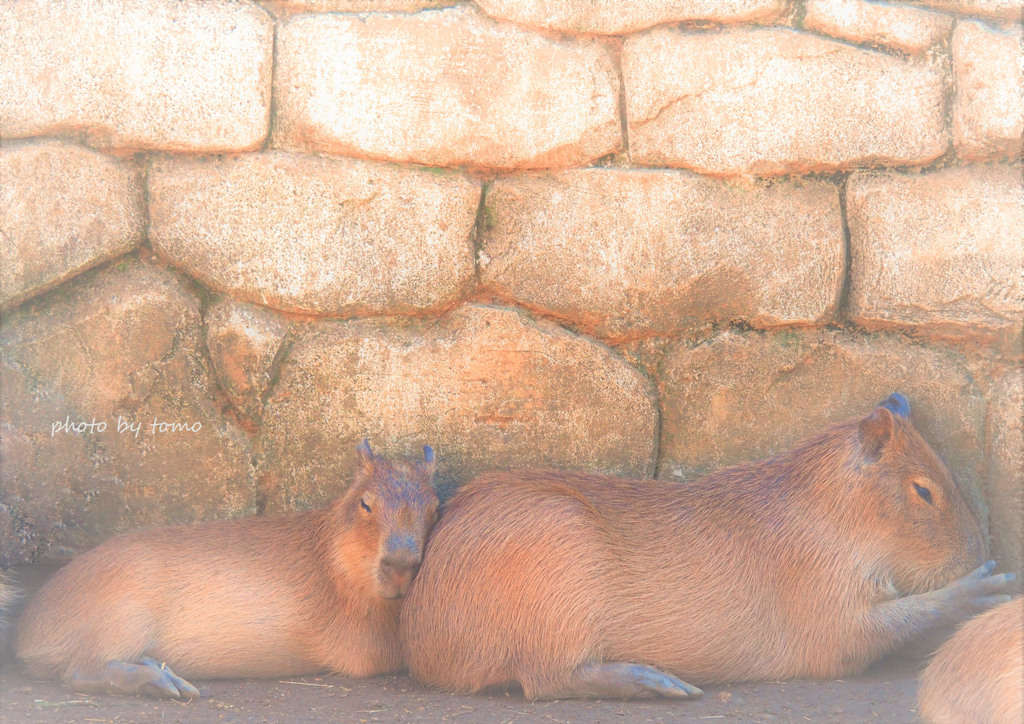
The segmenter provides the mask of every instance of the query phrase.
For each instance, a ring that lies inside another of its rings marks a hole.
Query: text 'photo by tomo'
[[[0,722],[241,724],[278,722],[637,723],[1024,724],[1024,3],[1019,0],[0,0]]]

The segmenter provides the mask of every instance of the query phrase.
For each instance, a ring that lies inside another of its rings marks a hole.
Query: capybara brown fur
[[[1024,721],[1024,598],[1016,598],[967,622],[955,635],[940,648],[922,676],[918,697],[918,708],[921,718],[930,724],[1019,724]]]
[[[1013,575],[991,575],[980,526],[942,461],[910,424],[907,399],[896,393],[865,418],[838,424],[769,460],[734,466],[687,484],[656,480],[625,480],[591,474],[547,472],[492,473],[469,482],[456,493],[428,543],[423,566],[401,610],[403,647],[411,674],[428,684],[461,693],[519,684],[527,698],[664,696],[685,697],[701,693],[689,683],[839,677],[859,672],[875,660],[938,627],[950,625],[1003,600]]]
[[[365,440],[359,447],[357,469],[347,492],[326,508],[287,516],[211,522],[143,531],[117,537],[81,555],[59,570],[31,601],[17,627],[14,652],[32,675],[62,678],[77,691],[104,691],[192,698],[200,693],[185,679],[286,676],[329,670],[348,676],[368,676],[396,670],[401,664],[397,622],[401,600],[418,570],[425,541],[435,521],[438,499],[432,487],[433,453],[428,446],[422,463],[391,462],[374,454]]]

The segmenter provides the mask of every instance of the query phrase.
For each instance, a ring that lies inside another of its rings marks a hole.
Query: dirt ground
[[[451,695],[430,690],[406,676],[387,676],[361,680],[327,676],[313,676],[257,681],[193,681],[202,691],[202,699],[186,702],[94,695],[79,695],[64,689],[58,682],[34,680],[7,660],[0,669],[0,722],[64,723],[137,722],[197,723],[454,721],[463,724],[492,721],[496,724],[570,722],[915,722],[916,675],[920,664],[902,659],[886,660],[855,679],[819,682],[797,681],[706,687],[704,698],[692,701],[674,702],[662,700],[526,702],[518,692],[471,696]],[[31,593],[52,569],[31,567],[17,572],[23,586]]]

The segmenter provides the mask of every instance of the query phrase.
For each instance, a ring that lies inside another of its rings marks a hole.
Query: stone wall
[[[385,454],[412,455],[426,442],[436,446],[445,487],[488,469],[540,466],[684,480],[723,465],[770,455],[830,422],[864,414],[894,389],[909,395],[918,427],[943,454],[990,527],[994,553],[1005,567],[1021,570],[1024,503],[1024,206],[1020,160],[1024,111],[1019,5],[1011,0],[931,0],[886,4],[856,0],[476,0],[9,0],[0,5],[0,327],[2,468],[0,563],[61,556],[138,526],[308,508],[342,491],[364,435]]]

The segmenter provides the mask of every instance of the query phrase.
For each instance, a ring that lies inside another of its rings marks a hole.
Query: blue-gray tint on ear
[[[367,457],[372,457],[373,454],[368,441],[368,438],[364,438],[364,439],[357,447],[357,451]]]
[[[885,407],[893,413],[905,419],[909,419],[910,413],[910,406],[906,397],[902,393],[895,392],[888,397],[880,406]]]
[[[434,461],[434,453],[432,447],[426,444],[423,449],[425,462],[430,463]]]

